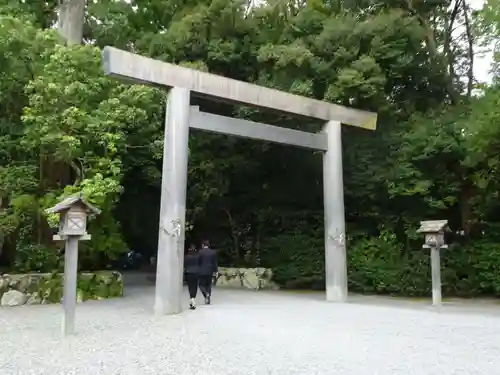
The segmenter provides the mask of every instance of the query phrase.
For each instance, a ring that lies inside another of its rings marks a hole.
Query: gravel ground
[[[157,317],[152,314],[153,287],[135,287],[127,298],[88,302],[77,306],[77,336],[63,339],[60,334],[61,309],[58,305],[30,306],[0,309],[0,374],[93,375],[105,374],[142,375],[182,374],[231,375],[241,374],[366,375],[430,375],[467,374],[495,375],[500,373],[500,314],[461,313],[444,309],[439,312],[428,309],[372,304],[331,304],[318,300],[317,296],[299,295],[288,293],[215,290],[213,306],[201,306],[195,311],[185,311],[182,315]]]

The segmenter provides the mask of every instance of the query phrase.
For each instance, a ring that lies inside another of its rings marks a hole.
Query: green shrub
[[[263,266],[273,268],[274,281],[283,287],[295,289],[320,289],[324,288],[324,253],[323,236],[309,236],[296,231],[291,233],[286,233],[269,239],[265,244],[266,253],[262,255],[263,259]]]
[[[397,293],[400,288],[402,273],[404,267],[404,263],[401,256],[402,252],[401,246],[397,242],[395,236],[389,233],[385,233],[378,237],[361,237],[349,242],[348,251],[348,259],[349,281],[350,286],[353,291],[371,293]]]
[[[462,288],[466,288],[475,294],[486,294],[500,296],[500,243],[485,240],[481,241],[476,241],[466,245],[450,251],[450,258],[460,260],[457,264],[450,264],[456,268],[457,272],[456,278]]]
[[[44,303],[58,303],[61,301],[63,294],[63,278],[61,274],[53,273],[48,276],[43,278],[39,281],[37,294],[40,300],[44,301]]]
[[[78,274],[77,287],[77,296],[80,301],[105,299],[115,297],[119,297],[123,295],[123,282],[121,274],[117,272],[107,271],[92,273],[82,273]],[[46,303],[59,303],[63,295],[63,275],[58,273],[53,273],[40,279],[36,292],[39,298]]]
[[[421,241],[410,245],[401,243],[392,232],[386,231],[377,236],[357,236],[349,240],[347,245],[349,290],[353,292],[372,294],[383,294],[413,296],[429,296],[431,292],[431,275],[429,250],[421,249]],[[441,269],[443,294],[450,296],[474,296],[481,295],[500,296],[500,243],[485,240],[464,244],[456,243],[441,251]],[[296,231],[282,234],[266,241],[264,254],[265,266],[273,269],[274,279],[281,287],[295,289],[299,288],[318,289],[324,288],[324,244],[322,235],[310,235]]]
[[[61,269],[60,268],[61,253],[56,250],[43,245],[29,244],[21,244],[17,247],[14,265],[14,271],[19,273],[36,272],[50,272]]]

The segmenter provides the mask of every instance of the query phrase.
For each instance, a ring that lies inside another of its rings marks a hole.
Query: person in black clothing
[[[211,293],[212,281],[213,277],[217,275],[218,269],[217,258],[215,250],[211,249],[209,242],[205,240],[202,242],[202,246],[198,253],[199,257],[199,285],[201,292],[205,299],[206,304],[211,304]]]
[[[198,252],[195,246],[191,245],[188,249],[188,252],[185,257],[184,262],[184,271],[186,279],[188,286],[190,301],[190,309],[194,310],[196,307],[196,298],[198,287],[199,269],[200,261]]]

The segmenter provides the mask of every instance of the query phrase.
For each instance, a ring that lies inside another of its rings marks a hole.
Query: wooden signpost
[[[64,280],[63,308],[64,312],[62,326],[62,331],[64,335],[69,335],[74,334],[75,322],[77,283],[78,253],[78,242],[82,240],[88,240],[92,237],[86,232],[87,219],[89,214],[99,214],[101,211],[84,200],[81,194],[77,194],[66,198],[56,205],[46,210],[47,215],[56,213],[60,215],[59,232],[52,238],[57,241],[65,241]]]
[[[425,242],[422,247],[425,249],[430,249],[431,253],[431,266],[432,288],[432,298],[434,306],[440,306],[442,302],[441,280],[440,263],[440,249],[445,249],[448,247],[445,243],[444,238],[444,232],[449,231],[447,223],[447,220],[434,220],[432,221],[421,221],[421,225],[417,232],[425,234]]]

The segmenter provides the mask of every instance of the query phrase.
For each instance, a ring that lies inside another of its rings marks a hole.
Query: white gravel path
[[[326,374],[345,375],[452,375],[493,375],[500,374],[500,314],[463,314],[444,310],[440,313],[428,309],[356,304],[331,304],[321,301],[316,297],[277,292],[260,292],[215,290],[214,304],[171,317],[155,317],[152,313],[153,289],[140,287],[127,298],[80,304],[77,310],[77,335],[68,339],[60,337],[60,305],[30,306],[0,309],[0,375],[40,374],[49,375],[114,375],[160,375],[164,374],[249,375],[257,374],[304,375]]]

